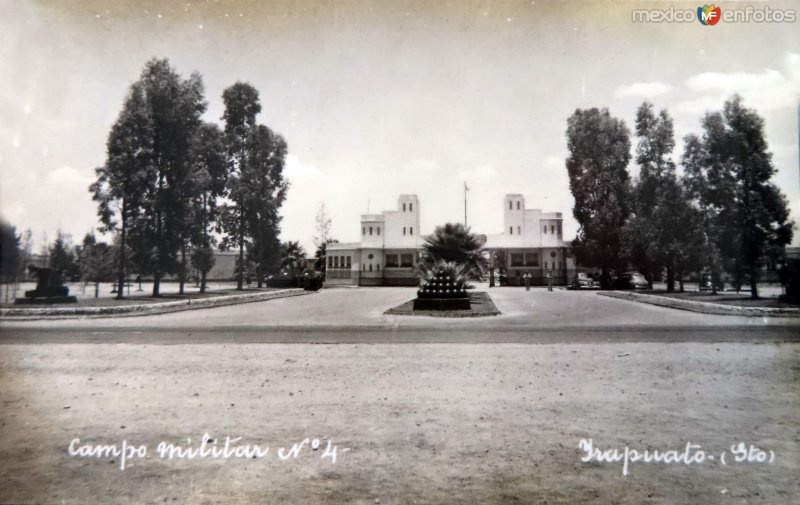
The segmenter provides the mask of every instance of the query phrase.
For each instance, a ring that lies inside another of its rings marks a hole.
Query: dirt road
[[[792,503],[800,493],[800,348],[798,344],[641,343],[619,342],[551,345],[485,344],[350,345],[260,344],[154,345],[102,344],[3,345],[0,354],[0,503],[94,504],[185,503],[189,504],[244,503],[531,503],[564,504],[587,503],[643,504],[654,503]],[[596,448],[683,450],[689,441],[717,458],[728,451],[728,466],[708,459],[702,464],[630,464],[628,477],[622,476],[622,463],[583,463],[578,441],[591,438]],[[220,448],[227,437],[243,437],[238,443],[270,447],[264,458],[229,458],[161,459],[156,451],[161,441],[190,448],[199,446],[205,432]],[[147,458],[128,458],[124,471],[119,458],[70,457],[69,444],[77,437],[80,445],[126,443],[147,448]],[[775,453],[773,464],[733,463],[730,445],[741,441]],[[280,459],[278,450],[308,437],[324,439],[316,452],[305,446],[295,458]],[[326,438],[338,449],[336,463],[323,456]]]

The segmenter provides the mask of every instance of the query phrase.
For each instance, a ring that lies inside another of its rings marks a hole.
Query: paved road
[[[793,342],[800,340],[800,320],[793,318],[762,318],[708,315],[602,297],[593,292],[537,289],[527,292],[520,288],[500,288],[489,290],[502,315],[496,317],[459,319],[384,315],[385,311],[414,297],[414,288],[339,288],[326,290],[307,296],[151,316],[12,322],[0,322],[0,343],[161,343],[168,344],[191,343],[411,343],[422,342],[477,343],[534,343],[632,341],[672,342],[677,341]]]

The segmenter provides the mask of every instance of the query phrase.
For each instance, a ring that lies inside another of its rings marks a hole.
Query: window
[[[551,233],[554,234],[555,232],[555,226],[553,225],[551,225]]]
[[[413,227],[410,227],[410,230],[409,235],[413,235]]]
[[[413,267],[413,254],[401,254],[400,266],[403,267]]]
[[[517,226],[517,234],[520,235],[521,233],[521,227],[519,226]]]
[[[380,236],[380,229],[381,231],[380,227],[377,227],[377,235]]]
[[[512,235],[513,235],[513,227],[509,227],[509,234]]]
[[[335,256],[334,259],[334,268],[339,268],[339,256]]]
[[[561,236],[562,234],[562,224],[559,222],[557,226],[558,234],[558,236]]]
[[[396,254],[387,254],[385,258],[385,265],[387,268],[390,267],[398,267],[399,265],[398,255]]]
[[[328,267],[331,268],[333,267],[333,257],[331,256],[332,257],[328,257]]]
[[[410,212],[413,211],[413,203],[409,203],[409,210]]]
[[[511,256],[511,265],[514,266],[523,266],[524,262],[524,254],[522,253],[512,253]]]
[[[509,201],[509,210],[513,210],[513,202]]]
[[[403,212],[406,212],[406,203],[403,203]]]
[[[547,227],[545,224],[543,231],[544,229],[544,234],[547,234]]]
[[[373,270],[373,266],[371,263],[369,266],[369,271],[372,272]]]
[[[346,259],[346,266],[347,268],[351,268],[351,256],[347,256]]]
[[[403,227],[403,235],[406,235],[406,227]]]
[[[369,234],[370,236],[373,235],[373,227],[370,226],[369,229]]]
[[[363,264],[362,266],[362,270],[365,271],[366,271],[366,264]]]
[[[535,252],[531,253],[526,253],[525,258],[526,256],[526,266],[539,266],[539,254],[538,252]]]
[[[516,203],[517,210],[520,210],[520,203],[518,200]]]
[[[376,267],[376,269],[379,273],[380,269],[380,264],[377,264]]]
[[[364,227],[362,227],[362,235],[366,235],[366,228]]]

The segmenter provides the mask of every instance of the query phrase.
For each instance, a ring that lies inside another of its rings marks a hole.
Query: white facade
[[[415,271],[423,239],[420,234],[420,209],[419,200],[416,195],[399,195],[396,210],[384,211],[378,214],[365,214],[361,216],[361,243],[349,243],[329,244],[326,251],[326,282],[331,285],[414,285],[418,283]]]
[[[326,263],[326,283],[332,285],[418,285],[416,273],[424,238],[420,233],[420,204],[417,195],[399,195],[397,209],[374,214],[363,214],[360,221],[361,242],[328,244]],[[511,284],[517,284],[523,273],[531,273],[535,284],[543,284],[548,273],[552,275],[556,284],[566,284],[568,276],[574,269],[567,243],[563,241],[562,216],[561,212],[544,212],[539,209],[526,209],[523,194],[507,194],[503,200],[503,233],[488,236],[485,248],[492,259],[498,258]]]
[[[574,275],[574,261],[569,251],[569,244],[563,240],[562,212],[544,212],[539,209],[527,209],[524,196],[520,194],[506,194],[503,200],[503,230],[501,234],[488,235],[485,247],[489,252],[493,265],[502,268],[510,284],[520,284],[523,274],[530,273],[533,277],[533,284],[545,284],[548,273],[554,277],[554,284],[566,284],[571,275]]]

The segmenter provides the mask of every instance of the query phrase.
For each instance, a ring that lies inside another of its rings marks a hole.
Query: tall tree
[[[194,73],[187,79],[182,78],[166,60],[154,59],[147,63],[140,79],[145,91],[152,128],[152,167],[146,193],[149,212],[140,213],[137,217],[137,239],[134,253],[139,263],[153,274],[153,296],[160,296],[160,281],[163,275],[179,271],[178,253],[189,234],[190,225],[188,200],[185,192],[191,172],[191,143],[196,130],[201,124],[201,115],[206,109],[206,103],[203,97],[203,84],[199,74]]]
[[[206,106],[203,96],[202,79],[195,73],[185,80],[172,68],[166,59],[152,59],[146,64],[138,81],[133,84],[122,111],[109,136],[107,163],[97,171],[98,179],[90,188],[98,202],[101,221],[105,229],[115,229],[119,220],[122,243],[118,273],[118,297],[121,297],[126,267],[126,246],[130,244],[138,266],[153,274],[153,296],[160,296],[160,280],[164,274],[175,272],[178,264],[176,253],[187,234],[188,214],[187,202],[182,193],[190,173],[189,164],[191,140]]]
[[[663,252],[657,240],[659,233],[663,231],[658,221],[664,214],[659,210],[663,202],[665,186],[670,178],[675,176],[675,169],[671,156],[674,145],[672,120],[664,109],[657,116],[651,103],[645,102],[638,109],[636,119],[636,134],[638,141],[636,148],[636,163],[640,166],[639,176],[634,185],[632,195],[632,216],[626,228],[629,258],[645,275],[651,288],[654,279],[667,261],[663,256]],[[670,270],[667,266],[668,277]]]
[[[707,183],[714,189],[712,201],[716,208],[717,245],[723,258],[723,262],[739,286],[744,278],[749,278],[751,296],[758,299],[758,281],[767,253],[777,247],[781,247],[791,242],[793,223],[790,219],[786,198],[771,180],[776,171],[773,165],[764,132],[764,121],[755,111],[744,106],[740,96],[734,96],[724,104],[723,111],[707,114],[704,120],[704,139],[708,155],[707,164]]]
[[[148,179],[151,179],[153,150],[152,143],[152,120],[148,111],[147,100],[143,84],[138,82],[132,85],[126,98],[119,116],[111,129],[107,142],[107,159],[104,165],[96,169],[97,179],[89,188],[94,200],[98,202],[98,213],[100,220],[100,232],[119,231],[119,240],[120,244],[117,262],[117,299],[123,298],[125,277],[129,270],[128,259],[129,232],[135,218],[144,206]]]
[[[219,227],[226,233],[222,244],[239,248],[238,264],[243,265],[245,247],[249,252],[248,257],[256,266],[256,274],[261,287],[264,275],[279,260],[279,209],[285,199],[288,183],[283,177],[287,147],[285,140],[267,127],[256,123],[256,116],[261,110],[258,93],[252,85],[239,82],[223,91],[225,134],[229,159],[228,196],[231,203],[225,207]],[[243,289],[244,268],[240,268],[237,273],[237,289]]]
[[[567,142],[569,153],[566,164],[570,180],[570,188],[575,200],[573,214],[580,226],[577,238],[572,242],[577,259],[585,265],[600,268],[602,272],[601,283],[605,289],[610,286],[610,270],[623,267],[625,263],[622,257],[623,245],[623,230],[631,211],[631,190],[627,166],[630,160],[630,145],[629,132],[623,121],[612,117],[607,109],[592,108],[584,110],[579,109],[568,119]]]
[[[219,209],[216,201],[225,195],[228,171],[225,140],[222,132],[215,124],[205,123],[198,128],[193,138],[191,154],[191,175],[185,187],[185,197],[192,202],[190,211],[192,222],[190,238],[195,247],[191,260],[193,265],[200,273],[200,292],[205,293],[207,274],[213,267],[215,262],[212,248],[214,241],[210,232],[212,225],[218,219]],[[185,252],[181,257],[185,268]]]
[[[700,243],[696,245],[697,249],[693,251],[697,255],[696,262],[699,269],[708,268],[712,282],[712,293],[716,294],[721,278],[722,269],[720,254],[717,244],[717,229],[716,225],[718,213],[715,187],[711,185],[708,176],[708,169],[710,165],[710,158],[706,148],[706,142],[694,134],[689,134],[684,139],[684,148],[681,161],[684,171],[682,181],[687,200],[697,211],[701,236]]]
[[[262,111],[258,91],[248,83],[238,82],[223,91],[223,99],[225,110],[222,119],[226,122],[224,131],[229,159],[229,198],[233,203],[225,206],[225,211],[219,226],[226,234],[223,241],[224,246],[233,246],[239,249],[237,276],[237,290],[243,289],[244,277],[244,256],[247,234],[247,213],[246,204],[251,200],[248,184],[247,163],[250,137],[256,126],[256,116]]]
[[[676,273],[680,273],[681,286],[683,273],[695,263],[702,237],[698,212],[691,204],[685,192],[685,186],[678,178],[672,156],[674,146],[673,121],[665,109],[655,114],[652,104],[645,101],[637,111],[636,134],[639,139],[636,150],[636,161],[640,168],[640,174],[634,189],[634,213],[628,225],[628,235],[631,259],[646,275],[651,287],[653,279],[665,268],[667,275],[667,291],[674,291]]]
[[[283,138],[264,125],[257,125],[251,134],[250,147],[248,151],[247,176],[249,193],[246,205],[247,213],[247,230],[252,242],[250,259],[256,266],[257,286],[261,287],[267,273],[278,268],[280,244],[279,236],[280,230],[280,219],[279,210],[285,199],[288,188],[288,183],[283,176],[287,151],[287,144]]]

